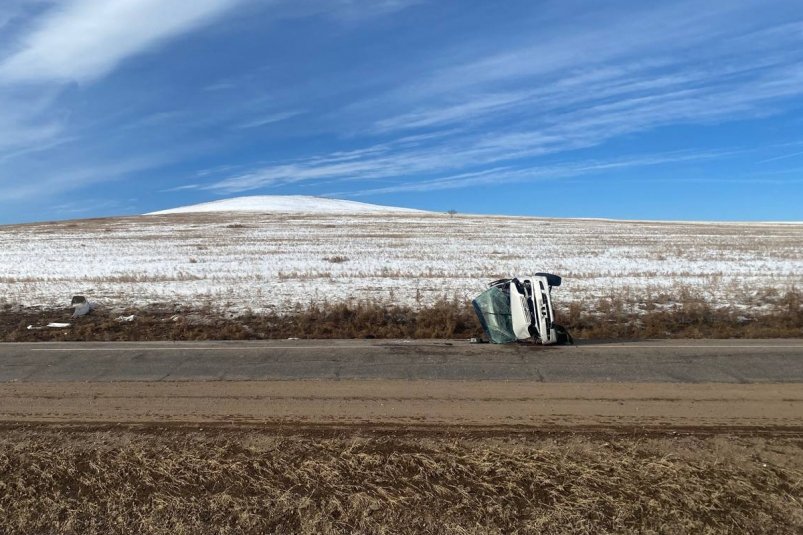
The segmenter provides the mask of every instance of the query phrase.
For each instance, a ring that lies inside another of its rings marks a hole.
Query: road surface
[[[307,379],[330,380],[362,379],[419,380],[498,380],[556,383],[610,382],[731,383],[803,383],[803,340],[677,340],[550,347],[527,345],[474,345],[464,341],[288,340],[281,341],[233,342],[39,343],[0,344],[0,382],[125,381],[294,380]]]
[[[170,425],[393,426],[436,428],[583,429],[712,431],[724,428],[734,432],[803,434],[803,340],[662,341],[553,347],[472,345],[461,341],[286,341],[262,342],[130,343],[72,343],[0,344],[0,425],[16,425],[21,423]]]

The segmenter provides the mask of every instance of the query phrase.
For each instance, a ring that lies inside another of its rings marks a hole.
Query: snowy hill
[[[377,205],[353,201],[296,195],[277,195],[275,196],[246,196],[193,205],[174,208],[150,213],[146,215],[204,212],[227,212],[300,213],[330,214],[335,213],[374,213],[379,212],[424,213],[424,211],[406,208]]]

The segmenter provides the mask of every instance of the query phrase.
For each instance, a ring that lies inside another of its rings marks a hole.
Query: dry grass
[[[348,257],[341,255],[333,255],[335,256],[325,257],[324,260],[330,263],[334,263],[337,264],[346,262],[349,260]]]
[[[129,309],[120,311],[98,310],[87,316],[71,320],[68,310],[19,310],[8,308],[0,310],[0,341],[68,340],[73,341],[170,340],[212,340],[279,339],[291,337],[316,338],[461,338],[480,335],[481,329],[469,304],[455,301],[441,300],[433,305],[419,310],[404,306],[391,306],[362,302],[297,306],[286,313],[245,314],[235,317],[228,317],[210,309],[161,308],[153,307],[145,310]],[[70,329],[28,330],[27,325],[41,325],[57,320],[72,321]],[[118,315],[136,315],[134,322],[117,322]]]
[[[803,336],[803,294],[797,289],[768,294],[756,303],[755,308],[713,307],[710,303],[687,292],[674,296],[657,296],[640,300],[634,304],[618,297],[603,298],[596,301],[573,303],[559,312],[559,320],[578,338],[634,339],[643,338],[778,338]]]
[[[7,429],[0,437],[0,533],[160,534],[341,533],[421,533],[444,534],[532,533],[718,533],[789,534],[803,531],[803,476],[800,438],[698,437],[668,438],[513,434],[482,437],[447,433],[427,436],[398,432],[388,435],[363,430],[344,433],[241,430],[99,430]]]
[[[19,309],[8,306],[0,309],[0,341],[68,340],[73,341],[264,339],[301,338],[468,338],[482,335],[482,330],[469,302],[443,298],[433,304],[417,308],[376,302],[321,303],[291,307],[288,312],[246,313],[237,316],[227,315],[208,307],[197,309],[182,307],[150,307],[146,309],[99,309],[86,317],[70,320],[70,310]],[[766,295],[755,309],[716,308],[690,294],[670,297],[660,295],[634,301],[615,297],[571,304],[556,310],[557,321],[566,326],[576,339],[713,338],[768,338],[803,337],[803,296],[799,290]],[[54,321],[73,321],[69,329],[28,330],[27,325],[42,325]],[[119,322],[116,317],[136,315],[134,322]]]

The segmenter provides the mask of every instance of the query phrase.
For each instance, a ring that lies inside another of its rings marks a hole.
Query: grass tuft
[[[349,259],[348,257],[340,255],[333,255],[335,256],[325,257],[324,260],[330,263],[338,264],[347,262]]]

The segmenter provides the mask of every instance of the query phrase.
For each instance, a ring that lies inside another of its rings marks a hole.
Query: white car
[[[492,343],[508,343],[520,340],[533,339],[545,345],[572,343],[571,337],[563,327],[554,323],[554,315],[551,300],[551,288],[561,285],[561,276],[545,273],[536,273],[535,275],[494,281],[487,290],[472,301],[475,310],[486,334]]]

